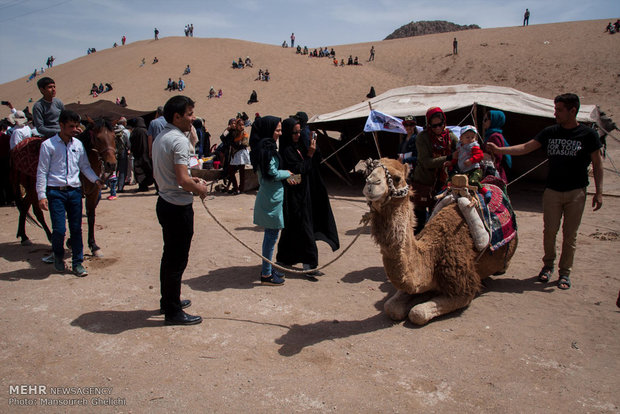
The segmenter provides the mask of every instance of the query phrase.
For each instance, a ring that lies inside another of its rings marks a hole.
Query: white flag
[[[395,133],[401,133],[406,134],[407,132],[404,127],[401,119],[385,114],[372,109],[367,120],[364,128],[364,132],[379,131],[383,131]]]

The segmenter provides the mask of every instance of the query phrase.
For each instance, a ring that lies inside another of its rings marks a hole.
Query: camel
[[[407,318],[416,325],[424,325],[434,318],[468,306],[481,288],[481,280],[491,275],[504,273],[517,247],[517,235],[508,243],[492,252],[487,249],[480,252],[475,250],[470,230],[456,203],[446,206],[430,221],[416,238],[413,232],[415,221],[413,204],[405,178],[408,172],[408,166],[392,159],[384,158],[378,161],[366,161],[366,183],[363,191],[371,210],[363,217],[362,222],[370,222],[372,239],[380,246],[386,276],[398,291],[384,304],[384,311],[394,320],[403,320]]]

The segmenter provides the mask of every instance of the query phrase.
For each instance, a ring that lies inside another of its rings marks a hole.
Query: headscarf
[[[252,126],[250,138],[250,146],[251,150],[250,157],[252,165],[255,171],[260,170],[264,178],[268,176],[270,159],[275,156],[281,162],[280,156],[277,150],[277,144],[273,139],[273,135],[277,125],[281,122],[280,118],[272,116],[265,116],[257,119]]]
[[[284,152],[288,147],[292,147],[297,150],[302,150],[302,139],[300,138],[297,143],[293,141],[293,132],[295,125],[300,124],[300,120],[290,117],[282,121],[282,134],[279,139],[279,153],[283,156]]]
[[[426,130],[431,142],[432,154],[433,158],[447,155],[452,153],[451,146],[450,131],[445,126],[447,122],[444,112],[438,107],[432,107],[427,110],[426,117]],[[432,118],[437,115],[438,113],[444,122],[444,128],[440,135],[435,134],[433,129],[430,127]]]
[[[298,120],[301,128],[300,140],[307,149],[310,144],[310,130],[307,124],[308,120],[308,116],[305,112],[299,111],[293,117]]]
[[[304,128],[306,125],[308,121],[308,115],[304,112],[300,111],[296,113],[294,117],[295,118],[299,121],[301,127]]]
[[[484,141],[485,145],[491,135],[497,133],[502,137],[504,147],[509,147],[508,143],[503,135],[502,127],[504,126],[506,119],[505,115],[502,111],[496,110],[490,110],[487,115],[490,120],[490,126],[485,132],[485,136]],[[512,164],[511,155],[507,154],[504,154],[504,158],[508,167],[511,168]]]
[[[138,118],[134,118],[128,121],[128,125],[132,127],[133,128],[142,128],[146,129],[146,125],[144,119],[141,117],[136,117]]]
[[[506,120],[505,115],[502,111],[496,110],[491,110],[487,113],[490,120],[490,126],[485,132],[485,143],[492,134],[495,133],[503,134],[502,128],[504,125]]]

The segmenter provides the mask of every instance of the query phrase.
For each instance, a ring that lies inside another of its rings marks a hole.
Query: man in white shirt
[[[74,137],[79,134],[80,116],[75,112],[68,110],[63,110],[59,116],[60,132],[42,143],[37,171],[36,187],[40,209],[49,210],[52,224],[52,248],[54,255],[54,266],[57,271],[63,272],[65,268],[64,261],[64,242],[66,230],[66,218],[69,225],[72,253],[72,272],[81,278],[88,274],[83,265],[82,216],[82,190],[79,176],[80,172],[84,174],[88,180],[101,187],[103,183],[91,168],[82,142]]]

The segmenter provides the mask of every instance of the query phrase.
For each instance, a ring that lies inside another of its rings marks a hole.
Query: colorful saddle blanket
[[[36,137],[32,137],[24,140],[19,143],[12,149],[10,154],[13,165],[19,171],[24,174],[32,177],[36,177],[36,174],[38,165],[40,148],[44,138]]]
[[[484,198],[478,193],[476,193],[479,201],[483,221],[490,234],[490,248],[493,252],[511,241],[517,235],[517,224],[515,215],[508,197],[498,186],[491,184],[483,183],[484,187],[491,192],[491,198],[489,202],[485,203]]]

